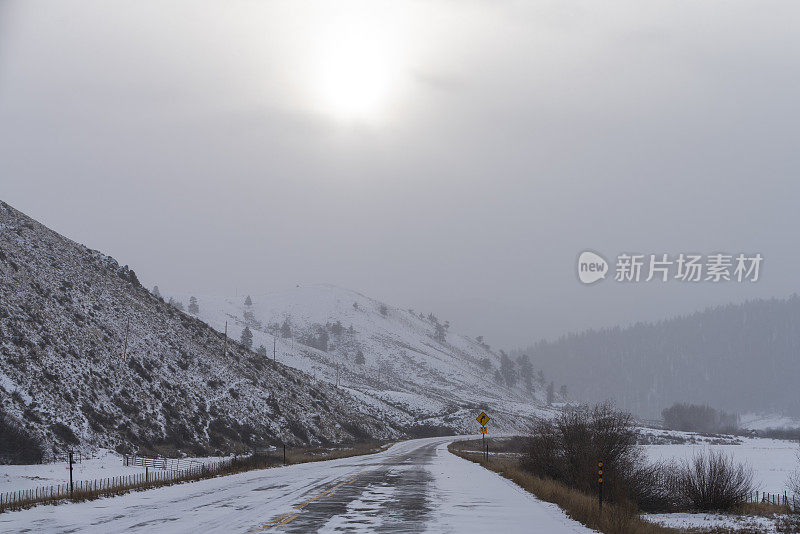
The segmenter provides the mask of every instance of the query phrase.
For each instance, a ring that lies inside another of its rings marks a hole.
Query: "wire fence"
[[[177,471],[189,469],[203,464],[196,460],[157,457],[153,457],[134,455],[123,455],[123,465],[134,467],[146,467],[154,469]]]
[[[52,503],[65,500],[74,502],[118,495],[134,491],[205,479],[213,477],[269,467],[282,463],[282,457],[277,454],[256,453],[245,457],[234,457],[204,464],[189,465],[181,469],[172,470],[166,469],[143,473],[89,480],[85,480],[24,490],[0,493],[0,512],[23,509],[41,503]]]
[[[755,503],[786,507],[791,513],[800,513],[800,495],[790,495],[785,490],[783,493],[777,492],[774,493],[761,491],[755,491],[748,494],[746,498],[746,503]]]

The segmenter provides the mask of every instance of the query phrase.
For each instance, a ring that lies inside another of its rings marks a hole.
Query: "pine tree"
[[[379,308],[379,311],[382,316],[386,317],[388,314],[388,309],[386,305],[385,304],[381,304]]]
[[[442,343],[446,343],[446,336],[447,330],[444,325],[440,325],[438,322],[434,324],[435,332],[434,337],[438,342]]]
[[[157,297],[161,298],[162,296],[160,292],[159,288],[156,284],[152,290],[152,294]]]
[[[257,350],[257,353],[262,356],[267,356],[267,350],[266,348],[263,344],[259,346]]]
[[[284,321],[280,329],[282,338],[290,338],[292,334],[291,326],[289,321],[287,317]]]
[[[548,405],[552,405],[554,401],[555,397],[554,383],[551,381],[547,387],[547,392],[546,390],[547,398],[547,403]]]
[[[517,380],[517,375],[514,362],[508,356],[505,352],[501,350],[501,364],[500,371],[506,383],[510,387],[515,387]]]
[[[526,391],[531,392],[533,388],[533,379],[534,371],[529,357],[525,354],[520,354],[517,359],[517,363],[519,367],[519,373],[522,378]]]
[[[355,359],[355,363],[359,365],[364,365],[365,363],[365,357],[362,351],[360,350],[359,350],[356,355]]]
[[[252,333],[246,325],[242,332],[241,337],[241,344],[248,349],[252,348],[253,341],[253,337]]]
[[[197,315],[200,311],[198,302],[196,297],[192,296],[189,301],[188,309],[189,313]]]
[[[567,393],[567,387],[566,385],[562,385],[560,388],[560,395],[564,401],[565,399],[566,401]]]
[[[252,306],[253,303],[251,297],[248,295],[245,300],[244,304],[247,306]]]

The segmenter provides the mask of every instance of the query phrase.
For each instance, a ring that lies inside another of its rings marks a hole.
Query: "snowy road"
[[[557,506],[539,501],[509,481],[472,463],[450,454],[445,447],[452,438],[430,438],[399,443],[379,454],[269,469],[83,503],[47,506],[0,515],[0,532],[67,532],[228,533],[284,532],[291,533],[324,532],[440,532],[567,533],[592,531],[569,519]]]

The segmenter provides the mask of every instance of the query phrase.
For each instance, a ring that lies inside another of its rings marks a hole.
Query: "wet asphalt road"
[[[424,531],[431,512],[430,491],[433,480],[429,467],[433,462],[439,442],[431,442],[410,451],[363,465],[358,465],[358,472],[330,491],[322,484],[312,490],[324,494],[320,499],[312,501],[277,523],[283,523],[279,529],[284,532],[295,533],[317,532],[327,527],[337,530],[367,530],[372,532],[411,533]],[[339,519],[329,524],[334,517]]]

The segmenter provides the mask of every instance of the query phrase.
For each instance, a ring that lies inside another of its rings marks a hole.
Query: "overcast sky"
[[[55,230],[132,266],[147,286],[158,284],[164,293],[258,294],[306,283],[325,282],[351,288],[399,306],[434,312],[468,335],[484,334],[492,345],[510,347],[580,329],[654,319],[758,296],[787,296],[797,289],[799,194],[800,3],[711,1],[550,2],[328,2],[0,1],[0,197]],[[765,257],[759,283],[621,284],[609,279],[584,287],[576,278],[576,256],[587,247],[613,260],[618,253],[759,252]]]

